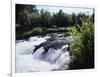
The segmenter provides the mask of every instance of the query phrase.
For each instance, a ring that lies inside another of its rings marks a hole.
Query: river
[[[54,71],[63,70],[67,70],[68,68],[68,66],[70,62],[71,61],[69,52],[66,50],[63,49],[67,46],[65,45],[60,48],[61,49],[56,49],[50,48],[47,53],[47,54],[44,55],[42,54],[44,51],[43,47],[39,48],[34,54],[32,54],[35,47],[35,46],[40,44],[44,42],[49,38],[51,37],[47,35],[48,36],[42,37],[34,36],[29,38],[28,40],[17,40],[16,45],[16,67],[15,69],[16,73],[20,73],[33,72],[48,71]],[[72,37],[66,37],[67,41],[68,40]]]

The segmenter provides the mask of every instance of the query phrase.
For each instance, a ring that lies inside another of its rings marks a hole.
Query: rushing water
[[[35,47],[35,45],[39,45],[40,43],[45,42],[47,38],[50,38],[50,36],[40,37],[35,36],[37,37],[30,37],[28,41],[22,40],[18,40],[18,42],[16,44],[16,71],[17,73],[26,72],[42,71],[48,71],[59,70],[63,70],[68,69],[68,66],[70,62],[70,57],[69,53],[65,48],[69,47],[68,46],[68,45],[61,46],[63,47],[60,49],[56,49],[58,50],[50,48],[47,53],[48,54],[42,54],[44,50],[43,47],[39,48],[32,56],[33,50]],[[66,39],[68,39],[67,37]]]

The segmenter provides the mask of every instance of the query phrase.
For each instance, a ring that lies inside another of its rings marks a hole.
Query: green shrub
[[[77,35],[81,38],[76,39],[75,38],[72,46],[73,47],[73,51],[74,53],[73,52],[74,57],[72,62],[70,64],[70,69],[83,69],[90,68],[94,68],[94,25],[92,24],[87,24],[86,26],[86,24],[81,28],[81,32]]]

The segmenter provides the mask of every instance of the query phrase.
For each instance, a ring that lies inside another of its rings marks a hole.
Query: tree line
[[[50,12],[43,9],[41,9],[40,13],[39,11],[36,7],[36,5],[32,5],[20,4],[16,4],[16,15],[15,13],[16,17],[16,27],[19,27],[18,26],[24,30],[29,30],[33,28],[34,27],[49,27],[47,28],[51,27],[55,28],[58,27],[62,27],[75,26],[76,24],[80,24],[78,25],[82,26],[82,22],[84,18],[84,21],[87,21],[87,19],[92,21],[93,23],[93,15],[91,16],[87,15],[84,13],[80,13],[76,15],[75,13],[69,14],[68,14],[62,11],[64,10],[60,9],[59,12],[50,14],[52,13],[50,13]],[[18,29],[20,28],[16,28]]]

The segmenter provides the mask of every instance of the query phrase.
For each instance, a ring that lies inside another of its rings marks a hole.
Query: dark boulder
[[[35,50],[34,48],[33,53],[37,51],[39,48],[43,47],[45,51],[43,52],[47,53],[49,48],[58,49],[67,44],[67,42],[65,38],[60,38],[56,39],[49,39],[46,41],[35,47]]]

